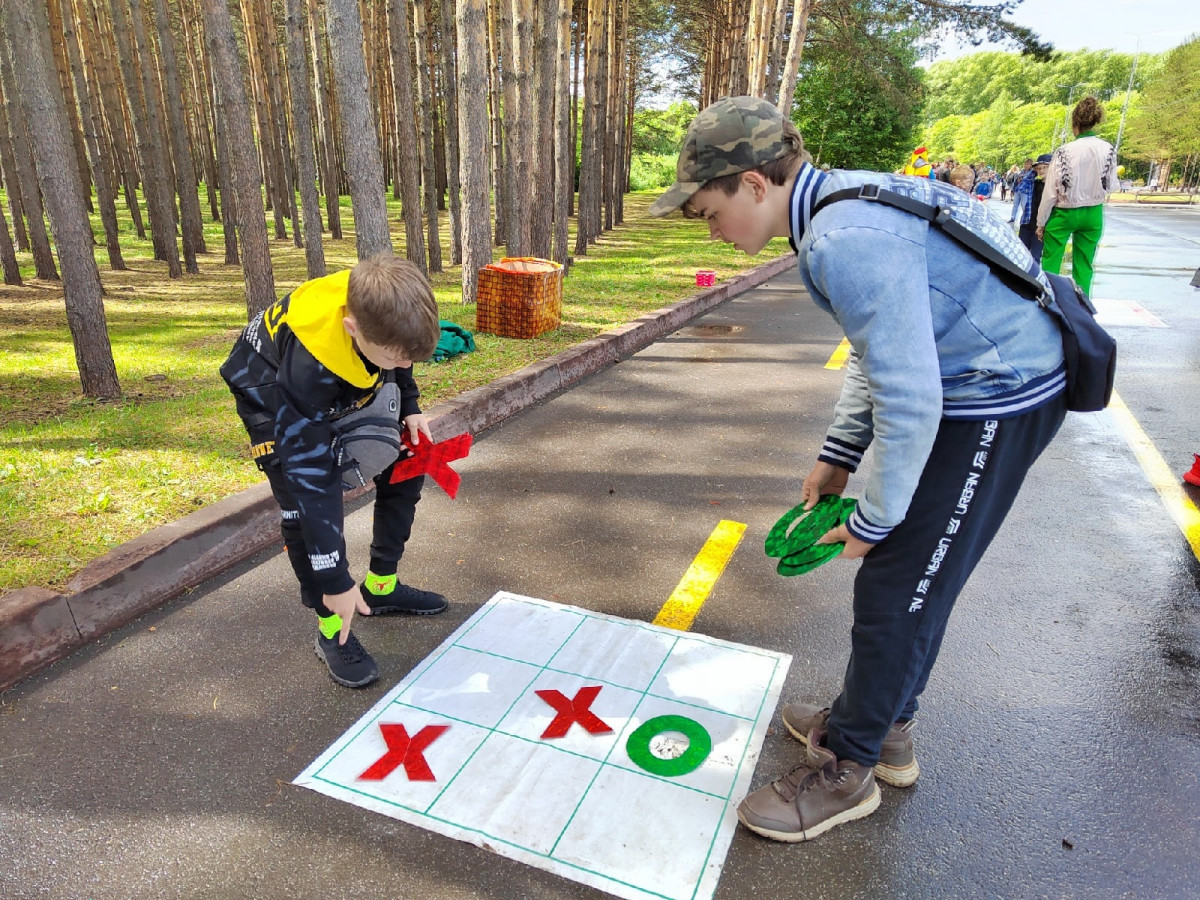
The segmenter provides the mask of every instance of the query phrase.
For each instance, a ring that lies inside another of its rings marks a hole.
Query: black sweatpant
[[[388,483],[393,469],[389,467],[375,479],[375,496],[370,571],[378,575],[390,575],[395,573],[411,531],[425,476],[421,475],[393,484]],[[271,457],[262,467],[281,512],[281,531],[288,556],[300,585],[301,599],[304,606],[315,610],[319,616],[326,617],[332,613],[323,603],[324,594],[311,568],[309,557],[300,526],[298,510],[277,457]]]
[[[957,596],[1010,510],[1029,468],[1056,434],[1065,416],[1065,400],[1063,396],[1018,417],[986,421],[943,420],[905,520],[866,555],[855,581],[851,655],[841,693],[830,709],[827,746],[839,758],[873,766],[878,760],[883,739],[893,722],[913,717],[939,651],[947,622]]]

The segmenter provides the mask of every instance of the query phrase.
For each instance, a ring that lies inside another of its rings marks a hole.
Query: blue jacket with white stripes
[[[820,172],[806,162],[798,173],[791,198],[791,234],[801,276],[815,302],[839,322],[852,348],[841,395],[819,459],[855,471],[867,447],[873,445],[875,457],[869,479],[847,528],[861,540],[877,543],[905,518],[942,418],[984,420],[1014,417],[1051,401],[1065,386],[1062,340],[1058,325],[1041,307],[1008,288],[983,261],[921,217],[865,200],[834,202],[813,216],[816,202],[832,192],[871,183],[943,209],[1027,271],[1034,271],[1034,260],[1006,223],[976,199],[952,186],[927,179],[868,172]]]

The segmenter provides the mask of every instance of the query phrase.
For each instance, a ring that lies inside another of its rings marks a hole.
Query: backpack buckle
[[[872,200],[877,199],[879,192],[879,185],[874,183],[866,183],[860,186],[859,199],[863,199]]]

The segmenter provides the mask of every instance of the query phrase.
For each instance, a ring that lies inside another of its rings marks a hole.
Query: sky
[[[1045,41],[1052,43],[1057,50],[1109,49],[1132,54],[1140,47],[1141,52],[1160,53],[1179,45],[1193,34],[1200,34],[1200,5],[1186,0],[1024,0],[1010,17],[1012,21],[1031,28]],[[984,45],[979,47],[959,46],[951,38],[936,59],[949,59],[986,49],[1007,50],[1012,48]]]

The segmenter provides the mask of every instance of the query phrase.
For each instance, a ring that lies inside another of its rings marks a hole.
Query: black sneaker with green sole
[[[355,688],[366,686],[378,679],[378,667],[371,655],[364,648],[353,633],[349,633],[344,644],[338,644],[339,634],[327,639],[319,631],[315,643],[316,656],[324,661],[333,680],[344,686]]]

